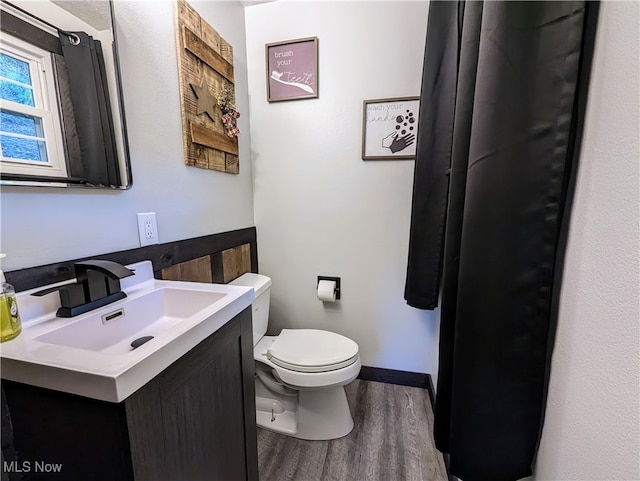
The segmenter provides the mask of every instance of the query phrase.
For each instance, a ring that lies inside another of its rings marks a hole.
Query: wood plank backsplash
[[[251,249],[250,244],[244,244],[220,252],[183,262],[164,269],[160,272],[163,280],[170,280],[211,283],[228,283],[243,274],[252,271],[251,264]]]
[[[13,285],[18,292],[75,278],[74,263],[89,259],[101,259],[110,260],[125,265],[146,260],[152,261],[155,277],[159,279],[199,282],[227,283],[246,272],[258,272],[257,244],[255,227],[242,229],[128,250],[95,255],[90,257],[70,260],[41,266],[6,272],[7,281]]]
[[[213,281],[211,263],[211,256],[208,255],[174,265],[164,269],[161,271],[163,280],[182,281],[195,282],[212,283]]]
[[[235,279],[244,273],[251,272],[250,247],[248,243],[243,245],[222,251],[223,282],[227,283]]]

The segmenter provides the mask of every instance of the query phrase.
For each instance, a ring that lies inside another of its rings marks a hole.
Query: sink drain
[[[154,336],[144,336],[139,338],[138,338],[131,342],[132,351],[133,350],[139,347],[148,341],[154,338]]]

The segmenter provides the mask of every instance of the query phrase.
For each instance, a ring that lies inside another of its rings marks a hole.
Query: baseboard
[[[395,384],[428,389],[430,382],[430,374],[412,372],[365,366],[362,366],[358,378],[360,379]]]
[[[427,389],[433,409],[435,402],[435,393],[431,375],[426,373],[420,373],[373,367],[366,366],[362,366],[360,373],[358,376],[359,379],[421,388]]]
[[[431,407],[435,412],[435,391],[431,375],[429,374],[379,368],[366,366],[362,366],[358,379],[408,386],[426,389],[429,395]],[[456,477],[450,474],[449,467],[449,456],[443,452],[443,458],[449,481],[460,481]]]

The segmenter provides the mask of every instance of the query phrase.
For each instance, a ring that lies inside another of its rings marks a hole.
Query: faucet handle
[[[40,297],[55,292],[59,292],[60,304],[62,308],[74,308],[86,303],[85,292],[83,286],[74,282],[55,287],[44,289],[31,294],[33,296]]]

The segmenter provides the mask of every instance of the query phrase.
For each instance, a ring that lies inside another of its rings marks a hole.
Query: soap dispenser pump
[[[0,342],[4,342],[12,339],[16,337],[20,334],[22,328],[14,288],[11,284],[7,283],[3,272],[0,269]],[[5,254],[0,254],[0,258],[5,257]]]

